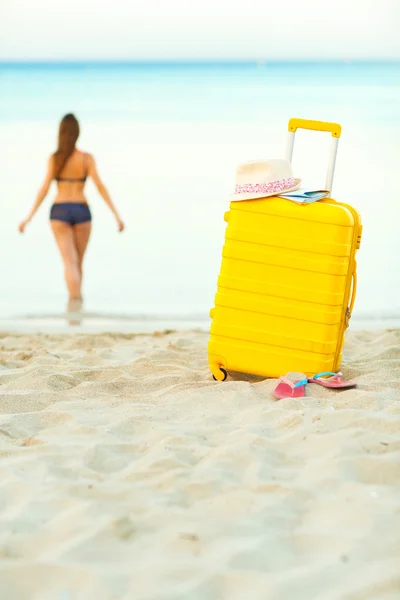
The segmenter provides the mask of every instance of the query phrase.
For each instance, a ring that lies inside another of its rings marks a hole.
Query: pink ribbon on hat
[[[270,193],[283,191],[291,188],[295,186],[295,182],[293,178],[285,178],[287,179],[276,180],[271,182],[265,183],[265,182],[250,184],[252,183],[244,184],[240,184],[236,185],[235,190],[235,194],[244,194],[248,193],[253,194],[270,194]]]

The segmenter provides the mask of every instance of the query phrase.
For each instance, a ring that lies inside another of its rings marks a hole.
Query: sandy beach
[[[0,340],[0,465],[0,597],[5,600],[374,600],[396,600],[400,592],[400,331],[353,331],[348,334],[342,371],[346,377],[356,379],[359,388],[338,393],[310,384],[304,399],[276,401],[271,394],[277,382],[236,376],[223,383],[214,383],[208,370],[206,349],[208,334],[198,331],[145,334],[2,334]]]

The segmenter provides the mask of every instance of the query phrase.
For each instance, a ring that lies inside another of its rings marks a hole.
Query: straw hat
[[[272,160],[246,162],[239,165],[236,170],[236,185],[235,192],[230,199],[232,201],[241,201],[280,195],[286,192],[293,191],[300,187],[301,180],[293,177],[291,165],[289,161],[285,159],[270,159]]]

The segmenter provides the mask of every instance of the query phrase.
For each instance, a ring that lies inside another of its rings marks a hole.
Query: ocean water
[[[0,318],[28,315],[55,315],[63,313],[66,295],[60,258],[47,221],[54,188],[22,237],[17,231],[17,224],[27,213],[43,177],[48,156],[55,148],[59,120],[67,112],[74,112],[81,122],[80,148],[95,155],[100,173],[126,223],[126,232],[117,235],[114,219],[90,182],[86,192],[95,220],[85,265],[85,304],[88,311],[109,315],[162,315],[186,317],[206,316],[213,303],[225,227],[223,215],[235,182],[236,163],[257,158],[272,158],[284,156],[288,118],[295,117],[341,122],[342,128],[332,197],[354,205],[363,216],[364,232],[359,258],[359,286],[354,318],[398,318],[400,314],[400,195],[398,181],[400,150],[400,63],[329,63],[189,64],[0,64],[0,170],[1,174],[0,265]],[[293,161],[294,173],[308,185],[324,185],[330,141],[329,134],[298,132]]]

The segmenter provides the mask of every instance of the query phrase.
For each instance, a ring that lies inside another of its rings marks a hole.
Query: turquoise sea
[[[94,217],[94,229],[86,260],[85,309],[106,315],[133,315],[206,316],[213,303],[224,232],[223,214],[234,183],[236,163],[250,159],[282,157],[285,149],[288,118],[297,117],[334,121],[343,124],[332,197],[354,205],[363,216],[364,234],[359,257],[359,290],[354,318],[395,318],[400,316],[400,194],[398,184],[400,152],[400,64],[343,62],[319,63],[262,63],[232,64],[148,64],[108,63],[0,64],[0,163],[1,167],[0,272],[0,317],[61,314],[65,306],[65,293],[61,263],[47,220],[54,188],[23,237],[17,233],[17,224],[27,213],[44,174],[47,157],[55,148],[59,120],[67,112],[74,112],[81,123],[80,148],[95,155],[102,176],[127,225],[126,233],[118,236],[113,219],[92,185],[88,184],[87,195]],[[302,177],[306,185],[323,185],[331,136],[301,132],[297,135],[293,165],[295,176]]]

